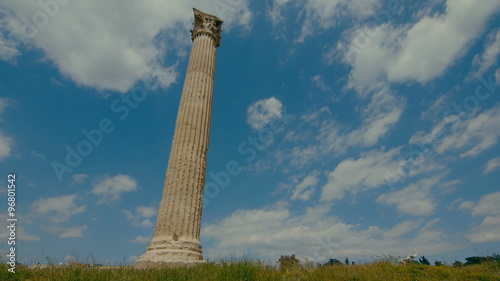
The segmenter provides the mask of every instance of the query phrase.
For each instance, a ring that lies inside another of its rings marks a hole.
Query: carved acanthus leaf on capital
[[[215,47],[218,47],[220,44],[220,40],[221,36],[220,36],[222,24],[223,24],[223,20],[220,19],[213,15],[207,14],[200,11],[193,7],[194,13],[194,24],[193,22],[194,27],[191,31],[193,41],[199,34],[207,34],[213,37],[215,41]]]

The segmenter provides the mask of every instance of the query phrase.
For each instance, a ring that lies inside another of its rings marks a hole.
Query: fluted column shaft
[[[199,239],[199,227],[192,227],[200,224],[201,216],[201,202],[205,180],[206,155],[208,148],[214,73],[215,57],[215,46],[212,38],[204,33],[195,38],[188,68],[176,123],[176,127],[170,155],[162,199],[158,215],[158,220],[155,235],[181,235],[190,240]]]
[[[200,242],[200,227],[202,211],[202,198],[205,181],[206,162],[209,140],[209,132],[211,117],[216,50],[219,44],[222,21],[214,16],[206,14],[195,9],[195,27],[192,33],[193,43],[177,117],[175,129],[161,201],[159,208],[155,233],[146,253],[137,260],[136,266],[148,266],[152,264],[173,263],[190,263],[202,261],[202,254]]]

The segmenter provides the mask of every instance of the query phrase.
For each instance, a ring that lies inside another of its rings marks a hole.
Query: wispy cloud
[[[332,114],[328,107],[323,107],[315,111],[304,114],[301,117],[288,132],[286,136],[283,140],[283,143],[291,143],[293,147],[286,147],[274,153],[275,155],[263,161],[272,162],[290,163],[293,167],[303,167],[314,161],[344,155],[349,148],[368,148],[376,146],[378,144],[391,133],[400,120],[406,106],[405,99],[397,96],[386,88],[383,88],[369,98],[369,102],[359,113],[361,124],[357,127],[353,128],[343,125],[333,118]]]
[[[494,65],[498,63],[498,57],[500,53],[500,29],[498,29],[493,31],[488,35],[489,39],[482,54],[477,54],[474,58],[473,65],[476,70],[469,72],[469,78],[476,78],[483,75],[487,71]]]
[[[334,170],[328,174],[328,181],[323,187],[321,198],[322,201],[328,201],[341,199],[348,194],[355,194],[361,191],[373,189],[378,187],[387,183],[385,175],[399,169],[399,160],[400,148],[396,148],[388,151],[372,151],[357,159],[350,158],[342,161]]]
[[[129,242],[143,244],[149,243],[151,241],[152,237],[150,236],[137,236],[135,239],[131,240],[129,240]]]
[[[338,52],[344,54],[345,62],[353,67],[349,79],[349,87],[354,89],[361,93],[365,93],[374,89],[387,82],[397,83],[410,81],[414,81],[424,84],[440,76],[463,55],[467,49],[483,30],[488,19],[500,9],[500,2],[493,0],[483,1],[480,6],[468,1],[447,0],[445,13],[419,14],[416,22],[412,24],[398,25],[391,23],[374,26],[364,26],[353,32],[346,35],[347,44],[340,42],[337,48]],[[364,39],[361,48],[357,42],[359,38]],[[463,20],[463,14],[467,14],[467,24]],[[370,37],[366,36],[365,30],[370,30]]]
[[[44,60],[50,60],[61,74],[78,84],[103,90],[112,90],[125,93],[140,80],[147,78],[155,79],[161,87],[166,88],[176,81],[177,75],[175,68],[165,66],[164,58],[176,48],[187,48],[188,34],[183,33],[180,38],[172,37],[166,42],[158,42],[159,37],[169,38],[165,34],[176,34],[175,30],[181,25],[188,29],[193,19],[192,7],[195,6],[209,13],[221,13],[227,30],[239,26],[250,30],[252,16],[248,1],[238,1],[237,5],[230,1],[224,2],[224,8],[212,1],[202,2],[193,0],[183,1],[162,1],[148,0],[139,5],[129,0],[113,0],[105,3],[93,0],[84,2],[75,1],[57,1],[43,7],[43,2],[29,2],[9,1],[3,3],[1,28],[13,36],[6,38],[0,35],[0,59],[11,60],[27,49],[38,49],[43,52]],[[43,15],[46,20],[38,22]],[[15,44],[20,41],[24,44]],[[117,8],[120,12],[116,13]]]
[[[411,184],[400,190],[380,195],[376,201],[383,204],[390,205],[395,205],[399,213],[408,214],[415,216],[427,216],[433,214],[437,206],[437,204],[433,196],[436,192],[432,188],[436,189],[442,179],[443,175],[440,175],[423,179]]]
[[[59,237],[62,238],[77,238],[82,237],[84,236],[83,232],[89,227],[87,226],[76,226],[74,227],[54,227],[49,229],[51,233],[59,233]]]
[[[337,217],[329,215],[332,206],[327,204],[309,207],[302,213],[292,212],[288,204],[280,202],[260,209],[237,210],[229,216],[215,223],[205,224],[202,228],[202,236],[215,242],[215,246],[203,249],[207,256],[214,257],[227,257],[233,255],[244,255],[247,249],[252,249],[252,254],[257,254],[265,260],[276,260],[280,255],[300,252],[301,257],[321,262],[332,256],[368,256],[382,253],[403,254],[414,246],[429,254],[459,249],[464,245],[453,239],[450,239],[444,231],[438,227],[440,220],[436,219],[427,221],[421,220],[402,221],[389,228],[383,228],[373,224],[362,227],[346,223]]]
[[[470,230],[469,239],[474,243],[496,242],[500,242],[500,208],[497,207],[500,205],[500,192],[485,195],[476,202],[468,201],[462,202],[460,209],[469,210],[472,216],[483,216],[485,217],[481,224]]]
[[[9,136],[4,133],[4,132],[0,130],[0,162],[7,158],[11,155],[12,149],[12,148],[15,144],[14,140]],[[0,121],[3,121],[2,116],[5,110],[10,104],[9,100],[5,98],[0,98]],[[0,41],[0,45],[1,47],[1,43]]]
[[[247,110],[247,122],[253,129],[257,130],[261,129],[267,125],[273,120],[282,118],[282,102],[274,97],[270,97],[272,98],[262,99],[255,102],[250,105]]]
[[[280,193],[286,191],[291,193],[290,200],[300,200],[305,201],[310,200],[311,196],[315,193],[317,184],[319,183],[319,179],[320,173],[316,170],[312,172],[304,176],[304,175],[299,176],[297,175],[292,176],[289,182],[283,182],[278,185],[278,188],[275,194]]]
[[[300,12],[293,12],[293,14],[297,14],[303,24],[299,35],[294,42],[302,43],[308,37],[320,32],[328,29],[334,26],[346,17],[351,17],[359,19],[363,19],[368,17],[377,11],[381,4],[381,0],[357,0],[353,1],[343,0],[310,0],[300,1],[278,0],[274,0],[271,8],[268,12],[268,16],[275,27],[286,24],[285,20],[287,17],[283,16],[283,12],[290,12],[286,9],[300,7]]]
[[[130,211],[125,209],[121,212],[126,216],[127,219],[131,221],[133,226],[140,226],[149,228],[154,226],[154,222],[150,220],[157,214],[157,212],[156,208],[149,206],[139,206],[135,208],[135,214]]]
[[[17,225],[16,228],[16,237],[21,241],[40,241],[40,237],[36,235],[27,232],[25,226]],[[8,228],[6,227],[2,227],[4,228],[0,228],[0,241],[3,243],[7,244],[7,239],[9,236],[10,232]],[[30,224],[30,220],[26,217],[22,216],[22,217],[17,216],[20,220],[21,218],[25,225],[26,225]],[[2,213],[0,216],[2,218],[7,218],[9,217],[7,213]]]
[[[101,197],[101,199],[96,203],[100,204],[109,203],[120,200],[122,194],[135,191],[139,188],[136,180],[127,175],[120,174],[114,177],[110,177],[109,175],[105,175],[102,180],[96,183],[91,191],[92,193]]]
[[[31,152],[31,155],[36,158],[45,159],[46,157],[45,155],[35,150]]]
[[[320,75],[314,75],[316,76],[311,77],[311,82],[313,86],[319,89],[324,92],[330,92],[331,90],[332,89],[328,86],[326,84],[322,76]]]
[[[492,159],[486,163],[485,168],[483,173],[486,174],[488,174],[492,172],[498,168],[500,167],[500,157],[497,157]]]
[[[0,131],[0,161],[2,161],[10,156],[12,151],[12,147],[14,144],[14,143],[13,139],[5,135],[4,134],[4,133]]]
[[[420,131],[414,134],[409,142],[412,144],[435,144],[435,149],[437,153],[444,153],[448,151],[461,150],[460,157],[473,157],[490,148],[497,143],[500,137],[500,105],[497,105],[491,109],[480,113],[476,110],[467,116],[464,113],[460,114],[450,115],[442,120],[437,124],[427,133]]]
[[[90,175],[84,174],[74,174],[73,177],[73,182],[79,184],[80,184],[84,183],[89,176]]]
[[[75,202],[79,197],[76,195],[66,195],[57,197],[43,198],[36,200],[31,206],[35,214],[40,215],[45,215],[50,214],[50,220],[56,223],[58,223],[66,221],[70,218],[75,215],[80,214],[85,212],[87,208],[85,205],[79,205]]]
[[[19,50],[17,49],[18,47],[18,43],[12,40],[7,40],[9,39],[5,38],[4,33],[0,33],[0,58],[1,60],[13,62],[15,58],[19,56],[20,54]]]

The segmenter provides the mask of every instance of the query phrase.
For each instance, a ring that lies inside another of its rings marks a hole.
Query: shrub
[[[440,261],[435,261],[435,266],[442,266],[446,265],[446,264]]]
[[[423,265],[430,265],[430,262],[424,257],[426,256],[421,256],[423,257],[419,258],[419,263]]]
[[[467,262],[464,264],[467,265],[482,264],[482,263],[495,261],[495,259],[491,256],[482,257],[478,256],[472,256],[474,257],[469,257],[465,258]]]

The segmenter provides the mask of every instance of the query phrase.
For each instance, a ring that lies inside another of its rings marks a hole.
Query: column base
[[[202,256],[202,252],[200,243],[196,241],[176,241],[171,239],[161,238],[154,238],[147,248],[147,252],[139,257],[134,266],[136,268],[150,268],[168,266],[188,266],[203,263],[205,262]]]

